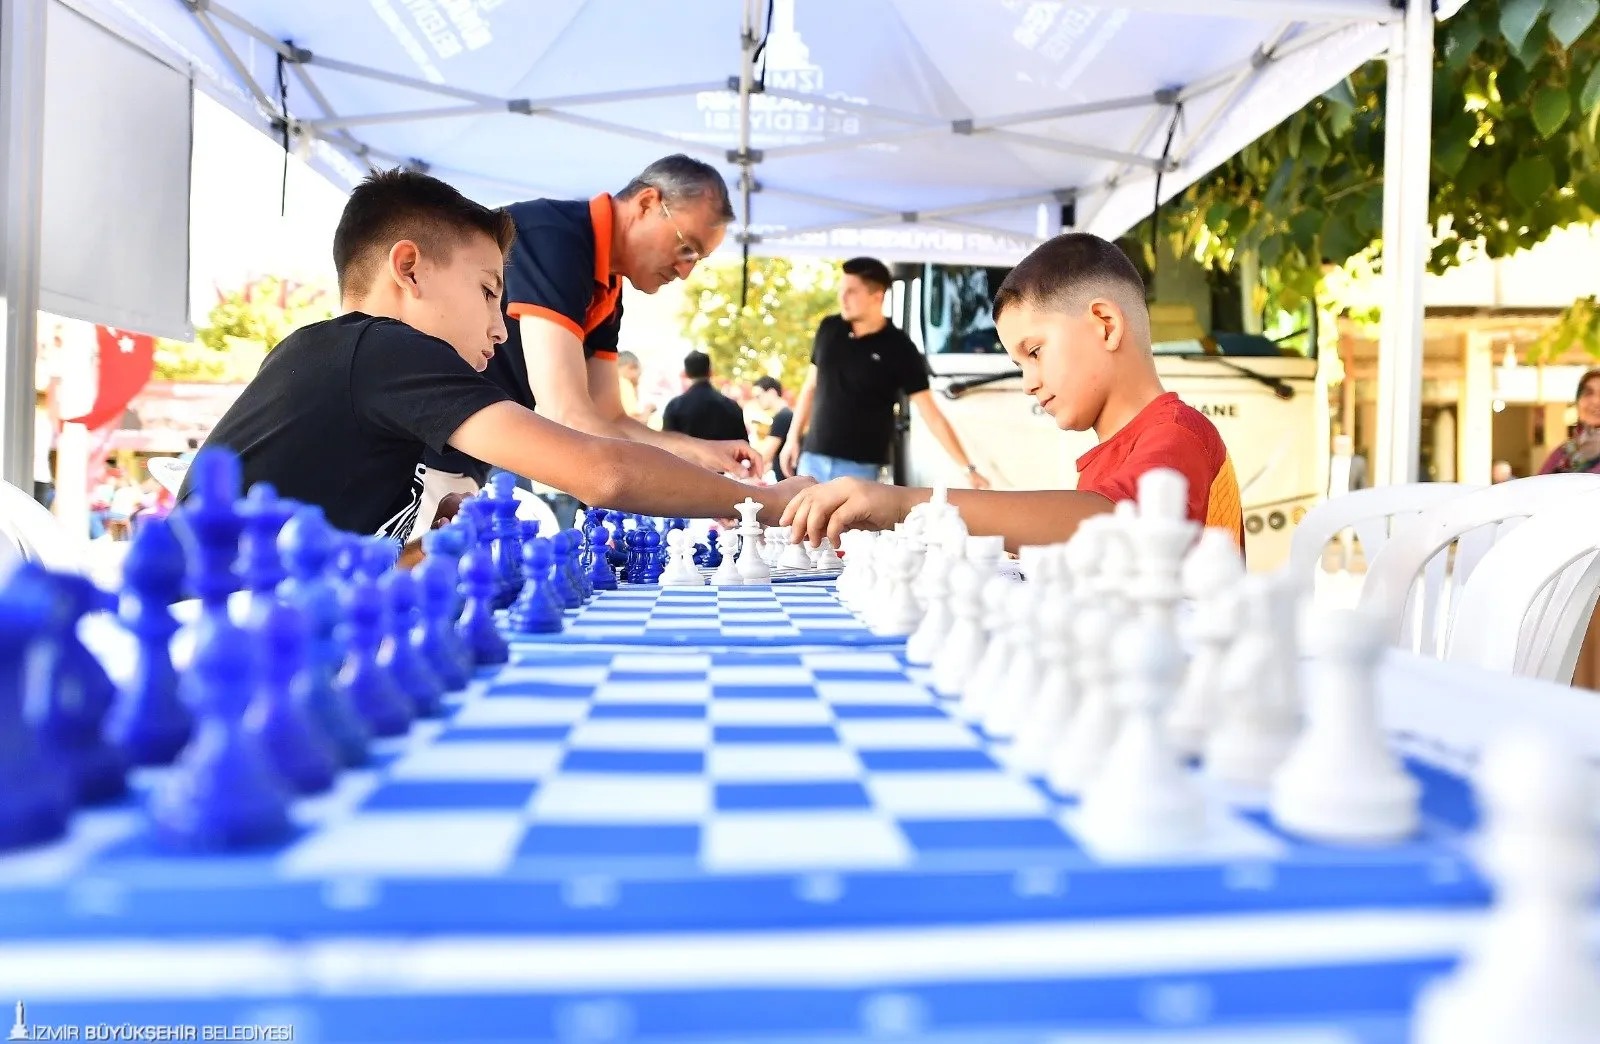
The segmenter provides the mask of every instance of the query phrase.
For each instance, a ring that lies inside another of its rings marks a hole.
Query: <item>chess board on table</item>
[[[825,583],[835,581],[840,574],[840,570],[805,569],[777,566],[769,566],[771,583],[780,584],[811,582]],[[707,566],[698,566],[699,573],[709,582],[717,567]],[[622,582],[620,586],[624,589],[634,589],[661,586],[657,584],[633,584]]]

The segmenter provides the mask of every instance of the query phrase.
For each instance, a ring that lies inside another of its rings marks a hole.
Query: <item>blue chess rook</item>
[[[195,725],[192,712],[179,697],[179,680],[170,655],[171,640],[180,626],[168,607],[184,595],[185,564],[183,547],[166,519],[152,519],[138,526],[123,564],[123,585],[118,611],[121,624],[136,640],[133,669],[106,720],[106,736],[133,766],[168,765],[190,740]]]

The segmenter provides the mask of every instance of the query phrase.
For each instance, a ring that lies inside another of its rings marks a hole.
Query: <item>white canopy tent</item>
[[[542,195],[581,197],[618,187],[653,158],[679,150],[721,166],[739,199],[732,243],[771,253],[1010,264],[1042,239],[1070,226],[1114,237],[1362,63],[1386,51],[1392,64],[1386,226],[1395,296],[1386,321],[1377,470],[1389,482],[1415,478],[1420,376],[1420,281],[1425,254],[1433,14],[1427,1],[1319,0],[1140,0],[1094,5],[1023,0],[683,0],[671,6],[632,0],[320,0],[0,0],[0,67],[6,328],[3,474],[18,483],[29,469],[32,319],[38,251],[39,58],[47,4],[72,2],[153,51],[188,64],[196,82],[346,185],[370,168],[406,163],[433,172],[489,204]]]

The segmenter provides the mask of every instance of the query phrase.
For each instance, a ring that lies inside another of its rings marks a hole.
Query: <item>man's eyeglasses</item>
[[[703,259],[703,254],[686,240],[681,230],[672,216],[664,197],[661,200],[661,208],[664,215],[672,226],[680,244],[676,257],[678,262],[692,265]]]

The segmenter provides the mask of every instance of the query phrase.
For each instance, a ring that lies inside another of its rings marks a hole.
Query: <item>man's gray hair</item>
[[[631,365],[637,367],[641,365],[639,359],[635,353],[631,351],[624,350],[618,352],[616,358],[616,363],[619,367]]]
[[[704,199],[709,203],[719,222],[725,224],[733,220],[735,215],[724,178],[715,168],[706,163],[683,154],[674,154],[656,160],[637,175],[616,195],[619,200],[627,200],[647,188],[655,188],[670,205]]]

